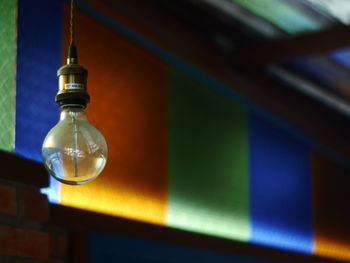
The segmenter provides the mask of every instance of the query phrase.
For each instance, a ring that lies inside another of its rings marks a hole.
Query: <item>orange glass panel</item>
[[[348,243],[343,242],[343,243],[337,240],[325,237],[318,235],[316,238],[316,244],[314,253],[321,256],[333,258],[341,260],[348,262],[350,261],[350,244]]]
[[[318,154],[314,153],[312,157],[313,176],[314,184],[314,208],[315,242],[314,253],[321,256],[335,258],[347,261],[350,261],[350,229],[349,225],[350,221],[349,191],[350,179],[350,171]]]
[[[97,180],[84,186],[75,187],[62,185],[61,192],[61,204],[94,211],[159,224],[164,224],[167,189],[166,183],[167,173],[167,159],[166,66],[163,61],[147,52],[81,12],[77,11],[76,16],[76,34],[80,64],[87,68],[89,72],[88,83],[88,91],[92,99],[87,110],[89,120],[102,131],[108,143],[109,153],[107,166]],[[68,41],[68,32],[66,32],[66,44]]]

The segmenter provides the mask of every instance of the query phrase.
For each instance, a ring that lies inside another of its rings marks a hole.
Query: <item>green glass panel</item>
[[[276,26],[290,34],[294,34],[309,31],[316,31],[321,29],[321,25],[316,21],[306,14],[303,14],[301,10],[299,10],[291,5],[281,0],[231,0],[247,9],[251,12],[258,16],[270,22]]]
[[[16,27],[17,15],[17,0],[7,0],[3,1],[0,1],[0,38],[1,42],[0,49],[0,150],[13,151],[14,149],[15,116],[15,90],[16,68],[16,37],[17,31]]]
[[[250,236],[248,178],[247,112],[243,107],[234,103],[229,99],[210,89],[202,83],[175,69],[171,69],[169,85],[170,106],[169,141],[169,194],[167,220],[167,225],[173,227],[206,234],[244,241],[248,240]]]

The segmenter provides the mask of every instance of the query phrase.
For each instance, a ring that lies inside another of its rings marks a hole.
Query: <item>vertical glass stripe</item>
[[[16,140],[15,151],[20,154],[26,157],[37,161],[41,161],[41,150],[42,142],[49,130],[54,126],[58,119],[58,108],[54,101],[57,90],[58,83],[56,75],[57,70],[60,66],[62,59],[62,47],[63,11],[64,1],[58,0],[53,0],[49,2],[45,0],[30,1],[24,0],[19,0],[18,21],[18,48],[17,71],[16,122]]]
[[[245,241],[249,240],[250,230],[249,221],[248,200],[247,153],[247,121],[246,110],[229,99],[209,89],[202,83],[195,80],[179,70],[171,68],[169,79],[170,104],[169,143],[169,192],[167,224],[172,227],[228,238]]]
[[[17,0],[8,0],[4,1],[0,1],[0,38],[1,42],[0,49],[0,150],[11,151],[14,151],[15,127],[15,110],[16,76],[16,50],[17,4]]]
[[[350,263],[350,229],[349,224],[350,220],[349,197],[350,171],[344,167],[322,155],[313,151],[312,158],[313,188],[313,202],[315,222],[315,247],[314,254],[322,256],[329,257],[345,261]]]
[[[250,114],[249,138],[250,158],[250,181],[251,203],[252,237],[252,242],[279,248],[307,253],[312,253],[313,238],[312,225],[310,150],[308,146],[296,138],[281,130],[255,114]]]
[[[79,57],[81,64],[89,70],[88,89],[92,102],[87,106],[88,118],[93,125],[101,130],[105,137],[108,145],[108,162],[102,173],[95,181],[77,188],[66,185],[61,185],[61,204],[82,209],[163,225],[165,220],[167,189],[167,98],[166,94],[167,86],[166,64],[162,60],[116,33],[111,28],[105,27],[92,17],[85,14],[78,9],[76,13],[77,22],[76,26]]]

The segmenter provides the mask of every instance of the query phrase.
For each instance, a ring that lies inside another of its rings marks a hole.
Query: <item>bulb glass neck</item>
[[[70,119],[74,119],[81,122],[87,121],[87,117],[84,109],[83,108],[65,107],[66,108],[61,108],[60,119],[60,121]]]

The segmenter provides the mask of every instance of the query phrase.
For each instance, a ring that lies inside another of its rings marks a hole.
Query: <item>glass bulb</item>
[[[43,143],[42,150],[42,155],[45,166],[51,175],[58,180],[63,183],[74,185],[79,185],[87,183],[96,178],[102,171],[107,161],[107,144],[101,132],[87,121],[86,115],[84,109],[76,108],[65,108],[61,110],[59,122],[49,131]]]

